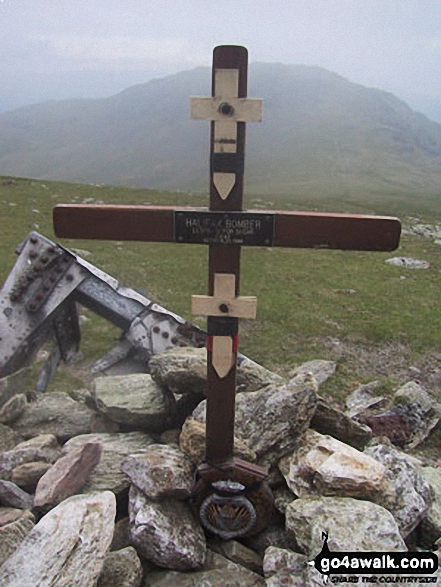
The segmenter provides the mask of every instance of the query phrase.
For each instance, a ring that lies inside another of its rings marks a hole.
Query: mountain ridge
[[[367,192],[391,192],[439,193],[441,189],[441,125],[414,111],[405,102],[388,92],[356,84],[338,74],[317,66],[254,63],[250,67],[249,96],[264,98],[264,118],[262,124],[247,124],[246,189],[255,194],[321,193],[325,196],[337,194],[352,196]],[[0,114],[0,174],[88,183],[103,183],[160,189],[206,191],[208,184],[209,129],[206,121],[190,121],[189,116],[189,95],[208,95],[211,77],[210,67],[199,67],[132,86],[108,98],[47,101]]]

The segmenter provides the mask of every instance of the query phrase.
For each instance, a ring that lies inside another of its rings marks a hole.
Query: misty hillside
[[[371,192],[435,194],[441,191],[441,125],[415,112],[392,94],[354,84],[338,75],[317,67],[256,64],[250,68],[249,96],[264,98],[264,122],[247,124],[246,191],[255,194],[313,194],[352,196]],[[106,183],[163,189],[206,190],[208,185],[209,123],[189,120],[189,95],[209,95],[211,84],[210,68],[198,68],[132,87],[107,99],[56,101],[30,106],[0,115],[0,174],[81,182]]]

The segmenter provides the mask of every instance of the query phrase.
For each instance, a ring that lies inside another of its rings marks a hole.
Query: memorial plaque
[[[265,213],[194,211],[176,211],[174,217],[174,233],[175,241],[179,243],[190,243],[232,245],[263,246],[272,246],[274,242],[274,215]]]

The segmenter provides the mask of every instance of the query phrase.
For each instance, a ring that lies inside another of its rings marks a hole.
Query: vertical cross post
[[[241,246],[235,245],[209,244],[209,298],[193,296],[192,312],[208,316],[207,416],[206,460],[211,463],[227,462],[233,456],[237,342],[238,338],[238,321],[240,317],[255,317],[256,299],[238,299],[240,286],[240,268]],[[252,120],[261,120],[261,100],[251,100],[247,98],[247,82],[248,56],[246,48],[234,46],[221,46],[215,48],[213,55],[212,82],[212,98],[191,98],[191,114],[193,118],[211,120],[210,165],[210,211],[241,211],[243,207],[243,184],[245,141],[245,122]]]
[[[206,528],[226,539],[256,532],[266,525],[272,510],[272,494],[265,481],[268,473],[265,469],[234,458],[234,434],[237,350],[239,318],[255,318],[257,301],[255,297],[239,297],[241,245],[230,241],[226,243],[209,243],[208,296],[192,296],[192,313],[207,316],[208,345],[207,350],[206,463],[199,468],[200,481],[195,485],[195,495],[201,520]],[[191,117],[211,120],[210,163],[210,194],[209,211],[215,213],[241,212],[243,208],[243,185],[245,142],[245,122],[262,120],[262,100],[247,98],[248,51],[242,46],[219,46],[214,49],[212,75],[212,98],[191,98]],[[255,490],[249,500],[242,492],[254,486]],[[229,220],[224,217],[223,222],[227,225]]]

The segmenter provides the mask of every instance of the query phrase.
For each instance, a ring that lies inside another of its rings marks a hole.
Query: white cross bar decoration
[[[243,98],[238,98],[239,78],[239,69],[215,69],[215,84],[214,97],[210,98],[192,97],[190,101],[191,107],[190,112],[193,119],[214,121],[214,153],[237,153],[237,122],[262,121],[262,106],[263,102],[261,99]],[[213,182],[220,196],[223,200],[227,199],[236,182],[236,174],[229,172],[215,172],[213,174]]]
[[[196,315],[207,316],[245,318],[252,319],[256,317],[257,305],[257,298],[254,296],[235,296],[235,275],[216,273],[214,276],[214,296],[198,295],[192,295],[192,313]],[[212,339],[212,364],[219,377],[222,378],[226,376],[232,367],[234,360],[233,338],[230,336],[214,336]]]

